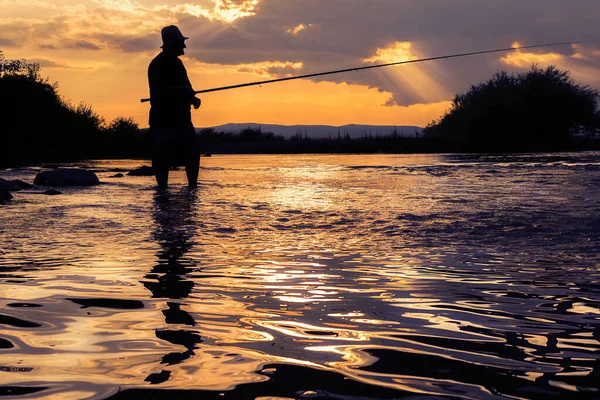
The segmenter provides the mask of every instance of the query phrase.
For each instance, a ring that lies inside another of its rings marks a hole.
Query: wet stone
[[[5,202],[13,198],[13,197],[8,191],[4,191],[0,190],[0,203],[3,202]]]
[[[41,172],[36,175],[34,182],[35,185],[50,186],[90,186],[97,185],[100,183],[96,174],[90,171],[73,168],[61,168],[53,170]]]
[[[127,175],[132,176],[153,176],[154,174],[153,168],[149,166],[142,166],[138,168],[127,173]]]
[[[0,191],[19,191],[23,189],[28,189],[33,187],[34,186],[30,184],[20,180],[5,180],[1,178],[0,179]]]

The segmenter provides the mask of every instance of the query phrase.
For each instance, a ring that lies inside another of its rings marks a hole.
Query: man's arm
[[[187,76],[187,72],[181,60],[177,59],[171,62],[152,63],[149,68],[148,73],[148,77],[150,89],[150,96],[152,101],[167,102],[173,101],[179,103],[185,103],[193,105],[197,109],[200,104],[200,100],[196,97],[190,81]]]

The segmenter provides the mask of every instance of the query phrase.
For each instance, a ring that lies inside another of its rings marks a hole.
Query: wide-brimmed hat
[[[162,28],[161,33],[163,44],[161,47],[162,48],[172,45],[190,38],[184,36],[176,25],[170,25]]]

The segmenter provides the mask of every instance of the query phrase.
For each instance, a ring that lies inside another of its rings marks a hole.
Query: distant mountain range
[[[357,138],[365,136],[390,135],[395,129],[399,136],[410,137],[414,137],[416,132],[421,133],[423,128],[415,126],[389,126],[367,125],[359,125],[353,124],[340,126],[318,125],[294,125],[290,126],[271,124],[247,123],[231,123],[212,127],[217,132],[238,133],[246,128],[250,128],[254,129],[259,128],[266,133],[270,132],[285,138],[289,138],[299,133],[304,137],[305,135],[311,138],[338,138],[338,133],[343,137],[348,134],[351,138]]]

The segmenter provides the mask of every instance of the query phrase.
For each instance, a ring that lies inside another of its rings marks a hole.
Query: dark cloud
[[[88,69],[92,69],[89,67],[84,67],[69,65],[63,63],[59,63],[51,60],[45,59],[31,59],[30,62],[39,64],[41,68],[53,68],[72,69],[83,70]]]
[[[290,65],[285,65],[287,66],[277,66],[269,67],[265,70],[271,75],[282,77],[291,76],[297,73],[298,68],[294,68],[294,67]]]
[[[79,40],[72,44],[72,47],[77,49],[94,50],[99,50],[103,48],[99,46],[94,43],[87,41],[83,40]]]
[[[122,40],[118,45],[123,51],[128,52],[144,52],[154,50],[159,50],[161,43],[159,39],[157,42],[157,35],[151,35],[147,36],[139,37],[128,39]]]
[[[40,44],[37,46],[41,49],[52,50],[56,50],[60,48],[52,44]]]
[[[92,42],[83,40],[78,40],[74,41],[70,40],[62,40],[52,43],[39,43],[38,46],[41,49],[51,50],[70,49],[68,48],[76,49],[96,51],[104,48]]]
[[[153,50],[158,50],[160,46],[160,42],[157,42],[154,37],[140,37],[138,38],[128,39],[121,42],[119,46],[123,51],[128,53],[143,52]]]
[[[12,40],[6,38],[0,37],[0,47],[16,47],[17,45],[17,43]]]

